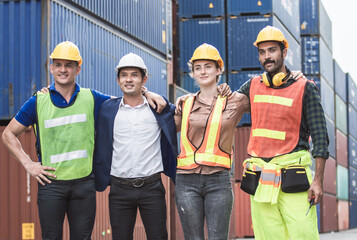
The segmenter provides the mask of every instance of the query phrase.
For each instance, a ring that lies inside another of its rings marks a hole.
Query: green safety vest
[[[38,123],[38,129],[39,143],[41,154],[42,165],[57,168],[53,173],[57,176],[56,180],[69,180],[82,178],[88,176],[92,171],[92,164],[94,145],[94,99],[90,89],[81,88],[73,104],[67,107],[62,108],[55,106],[52,102],[50,94],[37,93],[36,104]]]

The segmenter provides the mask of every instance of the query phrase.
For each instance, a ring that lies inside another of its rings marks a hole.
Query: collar
[[[121,107],[128,108],[132,109],[141,108],[146,105],[147,106],[149,106],[147,99],[143,96],[141,96],[144,102],[143,103],[138,105],[134,107],[132,107],[129,105],[124,103],[124,95],[121,99],[119,106],[119,108]]]
[[[50,85],[49,90],[54,92],[59,93],[55,88],[55,84],[54,82]],[[75,84],[75,88],[74,95],[76,95],[79,91],[80,93],[80,85],[76,83]]]

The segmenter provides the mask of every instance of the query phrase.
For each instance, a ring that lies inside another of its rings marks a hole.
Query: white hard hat
[[[142,58],[139,56],[133,53],[129,53],[122,57],[119,62],[115,69],[117,76],[119,71],[119,70],[126,67],[133,67],[142,69],[144,72],[146,76],[147,74],[147,68]]]

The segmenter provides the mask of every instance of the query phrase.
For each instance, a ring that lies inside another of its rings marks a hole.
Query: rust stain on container
[[[247,148],[249,140],[250,135],[251,127],[238,127],[240,128],[236,128],[235,134],[234,145],[234,169],[235,179],[239,181],[243,180],[242,179],[243,172],[243,168],[242,164],[245,159],[249,158],[249,156],[247,153]]]
[[[337,129],[336,130],[336,157],[337,163],[345,167],[348,167],[348,140],[347,136]]]
[[[324,232],[337,231],[338,227],[337,214],[337,203],[336,196],[326,193],[322,196],[322,199],[320,208],[321,228],[321,232],[324,233]]]
[[[348,229],[349,227],[349,201],[343,200],[338,200],[338,229],[339,231]]]
[[[326,161],[324,175],[324,179],[323,186],[324,192],[330,193],[332,194],[336,194],[336,161],[332,158],[331,157],[327,160]]]

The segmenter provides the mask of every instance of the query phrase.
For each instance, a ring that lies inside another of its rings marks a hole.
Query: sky
[[[357,84],[357,0],[321,0],[331,20],[332,24],[332,35],[333,57],[338,63],[344,72],[349,72],[353,79]]]

